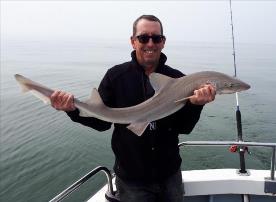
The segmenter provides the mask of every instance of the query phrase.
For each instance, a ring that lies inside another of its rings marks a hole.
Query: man
[[[194,96],[189,100],[184,107],[175,113],[169,116],[151,123],[147,128],[141,137],[136,135],[126,128],[126,124],[114,124],[114,129],[112,137],[112,148],[115,155],[115,161],[114,170],[116,174],[116,184],[121,202],[163,201],[176,202],[182,201],[183,193],[182,180],[180,167],[181,163],[181,158],[179,154],[178,141],[178,135],[182,133],[190,133],[199,119],[203,105],[214,100],[215,96],[215,89],[210,85],[206,85],[194,92]],[[157,72],[172,77],[177,78],[183,76],[181,72],[165,65],[166,60],[166,56],[161,52],[164,47],[166,39],[163,33],[163,29],[162,24],[159,19],[151,15],[142,15],[133,23],[133,34],[131,37],[131,43],[134,50],[131,54],[132,60],[128,62],[115,66],[108,70],[101,82],[98,90],[105,104],[110,107],[127,107],[139,104],[154,95],[154,91],[149,81],[148,75],[153,72]],[[51,97],[52,106],[58,110],[66,111],[70,118],[74,121],[101,131],[109,129],[112,123],[105,122],[95,118],[79,117],[79,110],[74,107],[72,94],[59,91],[55,91]]]

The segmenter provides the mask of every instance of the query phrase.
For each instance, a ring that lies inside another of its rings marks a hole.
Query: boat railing
[[[179,147],[186,146],[229,146],[236,145],[242,147],[247,147],[251,146],[256,147],[269,147],[272,149],[271,160],[270,179],[270,180],[274,181],[275,179],[275,159],[276,143],[268,143],[254,142],[236,141],[186,141],[178,144]]]
[[[105,174],[107,178],[108,184],[108,190],[113,196],[114,194],[114,192],[112,182],[112,176],[110,170],[105,167],[101,166],[99,166],[89,172],[74,183],[59,194],[49,201],[52,202],[59,202],[66,198],[66,197],[79,188],[79,187],[93,176],[101,171],[103,171]]]
[[[269,180],[273,181],[274,184],[275,182],[275,159],[276,143],[268,143],[252,142],[248,142],[240,141],[242,142],[228,141],[186,141],[178,144],[179,147],[186,146],[229,146],[236,145],[242,147],[254,146],[255,147],[268,147],[272,148],[271,161],[271,165],[270,178]],[[114,196],[115,194],[112,183],[112,176],[110,170],[105,167],[101,166],[99,166],[89,172],[74,183],[59,194],[49,201],[52,202],[59,202],[66,198],[68,196],[73,192],[79,188],[79,187],[93,176],[102,170],[106,175],[108,183],[108,190],[107,190],[110,194]]]

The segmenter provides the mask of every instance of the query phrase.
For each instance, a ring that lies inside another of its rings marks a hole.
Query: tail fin
[[[27,78],[21,75],[17,74],[14,75],[14,76],[16,80],[19,84],[23,93],[30,91],[32,94],[41,100],[46,104],[49,104],[50,102],[49,96],[52,94],[53,90],[46,87]]]
[[[16,80],[19,84],[19,86],[20,86],[23,93],[27,92],[31,90],[30,87],[29,88],[26,84],[26,82],[28,79],[21,75],[17,74],[14,75],[14,76]]]

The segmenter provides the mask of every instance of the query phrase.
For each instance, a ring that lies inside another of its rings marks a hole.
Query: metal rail
[[[114,194],[114,192],[112,182],[112,178],[110,170],[109,171],[106,167],[101,166],[97,167],[89,172],[74,183],[66,189],[49,201],[52,202],[59,202],[61,201],[69,195],[76,190],[85,182],[93,176],[99,172],[102,171],[105,173],[108,181],[108,190],[113,196]]]
[[[227,141],[185,141],[187,142],[182,142],[178,144],[179,147],[184,146],[228,146],[235,145],[247,147],[245,146],[263,147],[268,147],[272,148],[271,163],[271,171],[270,178],[271,180],[275,180],[275,159],[276,143],[269,143],[251,142],[245,142]]]
[[[272,148],[271,163],[271,173],[270,180],[275,180],[275,169],[276,143],[270,143],[250,142],[246,142],[226,141],[185,141],[187,142],[182,142],[178,144],[179,147],[186,146],[227,146],[234,145],[243,146],[268,147]],[[108,191],[111,195],[115,195],[113,188],[112,182],[112,178],[110,170],[105,167],[101,166],[99,166],[89,172],[74,183],[59,194],[49,201],[52,202],[59,202],[66,198],[68,196],[73,192],[79,188],[79,187],[93,176],[99,172],[102,171],[104,172],[107,178],[108,182]]]

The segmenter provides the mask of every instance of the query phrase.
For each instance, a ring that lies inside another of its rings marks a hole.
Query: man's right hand
[[[56,110],[60,110],[69,112],[70,111],[74,111],[76,108],[74,104],[74,96],[73,94],[58,90],[57,90],[51,95],[50,99],[52,107],[56,109]]]

